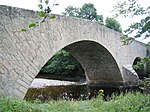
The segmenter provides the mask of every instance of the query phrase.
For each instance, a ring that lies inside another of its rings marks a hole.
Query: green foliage
[[[48,6],[49,0],[45,0],[45,4],[47,4]]]
[[[41,103],[41,102],[36,100],[31,102],[24,101],[20,100],[5,98],[1,98],[0,101],[0,112],[149,112],[150,110],[150,97],[145,95],[140,94],[142,93],[138,93],[132,94],[133,93],[129,93],[125,95],[120,94],[122,95],[118,96],[114,96],[112,100],[108,101],[104,101],[101,96],[98,97],[94,99],[81,101],[69,101],[64,100],[54,101],[50,101],[45,103]]]
[[[38,7],[42,10],[43,9],[43,5],[42,4],[38,4]]]
[[[51,19],[55,19],[57,17],[55,15],[51,15],[50,18]]]
[[[81,66],[77,60],[68,52],[64,50],[61,50],[57,52],[46,64],[41,70],[41,73],[53,74],[60,75],[70,75],[74,76],[73,75],[75,76],[77,72],[81,70],[82,74],[83,72],[83,70]]]
[[[46,15],[47,14],[43,11],[39,11],[38,14],[40,17],[45,17]]]
[[[136,64],[137,65],[133,65],[133,68],[136,70],[142,69],[143,66],[146,66],[146,75],[147,73],[150,77],[150,57],[148,56],[144,58],[139,60]]]
[[[19,30],[22,32],[28,31],[28,30],[23,28]]]
[[[146,58],[141,59],[143,58],[138,58],[136,64],[135,62],[135,66],[134,64],[133,67],[139,76],[140,79],[141,75],[140,77],[140,72],[141,70],[143,74],[141,74],[147,76],[145,78],[140,80],[140,85],[139,83],[140,88],[142,88],[144,92],[150,94],[150,57],[144,57]],[[144,69],[144,73],[143,71]]]
[[[81,9],[71,6],[67,6],[69,7],[65,8],[65,12],[61,13],[64,15],[74,17],[79,17],[79,13],[80,11],[79,10]]]
[[[33,23],[29,25],[29,28],[35,27],[36,25],[37,24]]]
[[[48,18],[53,19],[57,18],[54,16],[56,15],[51,15],[51,8],[49,6],[49,0],[39,0],[40,4],[39,2],[38,6],[40,10],[39,12],[38,10],[38,15],[40,18],[40,20],[32,23],[28,25],[28,29],[33,28],[39,26],[40,26],[40,24],[44,22],[46,18],[50,17]],[[24,28],[23,28],[19,31],[23,32],[28,31],[26,27],[26,29]],[[53,4],[53,6],[57,6],[59,4]]]
[[[122,30],[121,26],[117,20],[113,18],[109,18],[107,17],[105,22],[106,22],[105,26],[112,29],[117,31],[121,33],[122,31]]]
[[[135,39],[132,37],[127,36],[129,35],[124,35],[120,38],[124,45],[127,45],[133,41]]]
[[[140,80],[139,86],[143,91],[144,93],[149,94],[150,94],[150,78],[146,78],[142,80]]]
[[[113,11],[115,12],[115,16],[118,17],[119,15],[123,15],[125,17],[130,17],[142,15],[146,15],[149,14],[150,8],[150,6],[149,6],[146,8],[142,7],[141,5],[136,2],[139,0],[125,0],[127,1],[122,1],[118,2],[116,6],[114,6],[114,10]]]
[[[138,30],[136,33],[135,38],[142,37],[140,36],[145,35],[145,38],[150,37],[150,16],[148,16],[146,17],[139,22],[134,23],[129,26],[129,27],[125,32],[125,33],[130,34],[137,30]]]
[[[75,17],[86,19],[88,19],[92,21],[96,21],[101,24],[103,24],[103,16],[102,15],[98,15],[97,12],[97,11],[93,4],[89,3],[85,3],[81,8],[77,8],[72,6],[68,6],[65,10],[65,12],[63,12],[63,15]]]
[[[82,7],[81,9],[80,7],[79,17],[85,19],[93,20],[97,21],[101,23],[103,22],[103,16],[101,15],[97,15],[97,11],[93,4],[89,3],[87,4],[86,2]]]
[[[115,16],[117,17],[121,15],[123,15],[125,17],[130,17],[132,18],[136,16],[140,16],[144,17],[140,20],[142,21],[136,22],[130,25],[128,29],[125,31],[126,35],[128,35],[132,33],[136,34],[135,35],[135,39],[136,38],[143,36],[146,38],[149,38],[150,36],[150,6],[149,6],[146,8],[142,7],[141,5],[137,3],[137,0],[127,0],[129,1],[119,2],[114,8]],[[143,1],[143,2],[147,2],[145,1],[147,0]]]
[[[93,4],[89,3],[87,4],[86,2],[81,8],[77,8],[72,6],[68,6],[65,10],[65,12],[63,12],[63,15],[75,17],[86,19],[93,21],[99,22],[98,23],[103,25],[104,24],[103,19],[103,15],[99,15],[98,16],[97,11]],[[107,18],[105,24],[106,22],[105,26],[119,32],[122,32],[122,30],[121,26],[117,20],[113,18]]]

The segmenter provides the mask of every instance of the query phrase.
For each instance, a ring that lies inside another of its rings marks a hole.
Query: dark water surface
[[[63,85],[61,86],[49,86],[41,88],[29,88],[26,95],[24,99],[27,100],[33,100],[37,99],[45,101],[46,100],[57,100],[61,99],[70,100],[85,100],[89,99],[94,98],[100,93],[99,90],[104,90],[104,99],[110,98],[112,94],[116,94],[119,95],[120,93],[124,93],[128,91],[136,91],[139,89],[137,88],[121,88],[123,87],[117,88],[109,88],[97,86],[81,85]]]

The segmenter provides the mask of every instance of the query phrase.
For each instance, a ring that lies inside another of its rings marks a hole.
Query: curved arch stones
[[[34,78],[38,73],[43,65],[60,49],[64,48],[73,54],[81,64],[83,66],[87,80],[87,83],[92,85],[111,86],[134,86],[138,85],[138,78],[131,65],[136,57],[143,57],[147,55],[147,51],[145,45],[139,42],[133,41],[129,46],[123,46],[120,40],[121,34],[91,21],[74,18],[59,16],[53,20],[47,20],[38,27],[32,29],[26,32],[19,32],[18,30],[26,27],[31,23],[38,19],[37,12],[16,8],[5,6],[0,6],[0,70],[0,96],[5,95],[12,97],[16,97],[23,98],[27,91]]]

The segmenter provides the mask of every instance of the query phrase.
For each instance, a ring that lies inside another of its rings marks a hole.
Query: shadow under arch
[[[86,80],[87,84],[91,85],[95,85],[109,87],[115,87],[122,86],[123,84],[123,79],[119,68],[116,62],[116,61],[110,52],[103,46],[98,43],[98,42],[86,40],[82,40],[84,41],[80,41],[70,44],[63,48],[64,49],[69,52],[79,61],[83,68],[85,72],[86,78]]]
[[[147,70],[146,72],[147,67],[146,69],[146,64],[141,64],[143,65],[139,64],[141,65],[137,64],[143,59],[139,57],[137,57],[134,59],[133,66],[133,67],[135,71],[139,77],[139,79],[144,79],[142,78],[148,77]],[[139,66],[139,67],[138,68],[138,66]]]
[[[70,54],[70,53],[63,49],[60,50],[53,55],[41,69],[37,76],[34,78],[38,78],[49,79],[56,80],[71,81],[84,82],[85,80],[85,73],[83,68],[81,64],[77,61],[75,57]]]

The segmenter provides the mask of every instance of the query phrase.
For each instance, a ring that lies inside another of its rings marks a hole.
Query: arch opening
[[[71,77],[72,79],[76,79],[79,75],[79,79],[83,78],[86,80],[86,84],[91,86],[108,87],[115,88],[113,87],[118,87],[123,85],[123,81],[121,73],[117,64],[114,58],[108,50],[97,42],[93,41],[83,40],[85,41],[81,41],[70,44],[64,47],[62,52],[59,51],[60,54],[67,53],[65,54],[66,56],[69,51],[71,57],[73,58],[72,61],[75,59],[80,63],[78,66],[81,67],[80,70],[76,71],[78,72],[80,71],[80,75],[77,73],[76,74],[78,75],[73,76],[72,74]],[[55,77],[51,77],[51,79],[58,79],[60,78],[59,76],[64,74],[57,74],[59,75],[54,78]],[[56,69],[57,73],[64,73],[66,72],[60,71],[58,72]],[[41,70],[38,75],[35,77],[39,77],[41,72]],[[47,66],[49,62],[44,65],[45,68]],[[66,78],[68,78],[70,74],[64,75],[66,75]],[[50,59],[54,59],[56,57],[54,56]],[[64,76],[60,79],[65,79]],[[52,76],[53,74],[55,72],[52,72]],[[64,64],[60,64],[60,66],[62,65]],[[56,61],[58,61],[57,59]]]
[[[65,99],[72,98],[76,99],[80,98],[80,93],[82,96],[82,93],[86,94],[85,88],[84,84],[86,80],[85,73],[83,68],[81,64],[77,61],[75,57],[70,54],[70,53],[63,49],[61,49],[53,55],[41,69],[40,71],[33,81],[26,93],[24,99],[27,100],[36,100],[34,99],[46,100],[55,99],[53,100],[62,99],[60,98]]]
[[[135,58],[135,59],[133,63],[133,68],[138,75],[139,77],[139,79],[143,79],[147,77],[149,77],[149,76],[148,73],[149,75],[149,70],[147,69],[149,69],[147,65],[149,63],[144,63],[140,62],[142,61],[142,58],[139,57]]]
[[[77,61],[75,57],[65,50],[63,49],[60,50],[56,53],[55,54],[52,58],[49,59],[47,63],[43,66],[38,74],[35,78],[39,78],[52,79],[57,80],[74,81],[81,81],[81,82],[85,81],[85,75],[84,70],[81,64]]]

